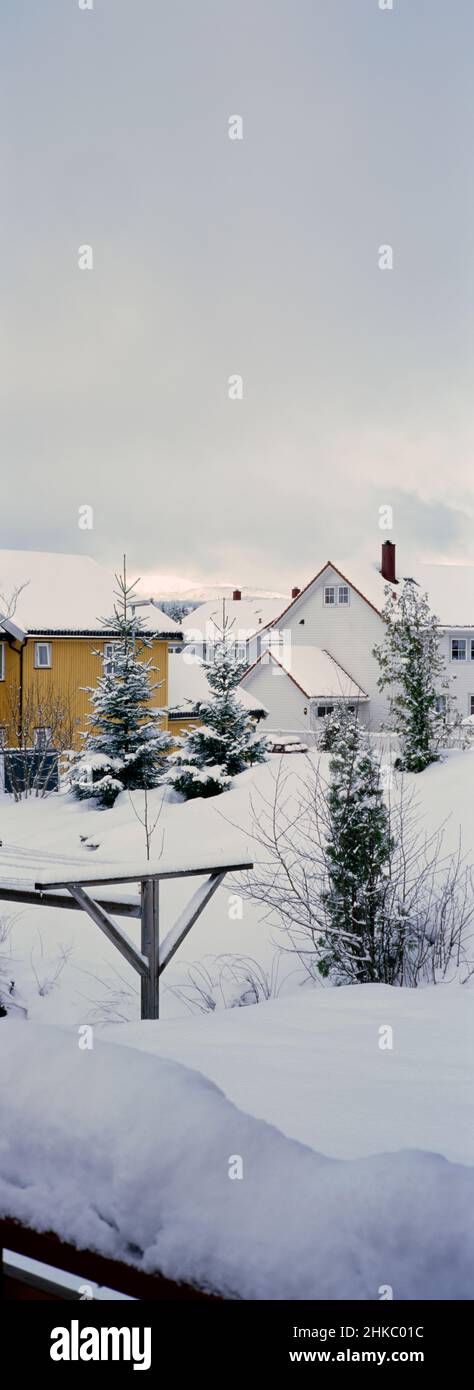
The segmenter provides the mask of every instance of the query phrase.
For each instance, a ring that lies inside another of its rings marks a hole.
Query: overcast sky
[[[0,71],[1,219],[1,546],[86,552],[114,565],[125,548],[134,570],[278,588],[305,581],[328,558],[379,547],[378,507],[394,506],[394,538],[423,555],[474,560],[473,297],[473,2],[464,0],[393,0],[393,10],[380,10],[378,0],[94,0],[93,11],[79,9],[78,0],[3,0]],[[94,270],[78,269],[78,246],[93,245]],[[228,379],[235,373],[243,377],[243,400],[229,400]],[[393,246],[393,270],[379,270],[378,247]],[[78,508],[93,507],[93,530],[78,529]],[[243,119],[243,140],[229,140],[229,116]]]

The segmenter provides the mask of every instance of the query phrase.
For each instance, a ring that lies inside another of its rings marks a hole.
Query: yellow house
[[[114,627],[100,620],[114,612],[114,576],[90,557],[36,552],[4,551],[0,553],[0,734],[4,746],[80,748],[82,734],[88,727],[87,716],[91,708],[87,687],[94,687],[113,655]],[[153,599],[137,595],[137,606],[150,646],[143,651],[142,659],[153,663],[152,682],[157,685],[149,708],[166,710],[168,703],[168,653],[170,643],[176,650],[183,640],[180,627],[159,608]],[[164,711],[162,729],[168,729],[168,717]]]

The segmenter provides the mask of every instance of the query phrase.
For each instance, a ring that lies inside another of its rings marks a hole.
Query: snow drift
[[[0,1211],[42,1230],[52,1229],[67,1240],[198,1285],[246,1300],[325,1299],[377,1300],[381,1284],[391,1284],[396,1299],[465,1299],[470,1297],[474,1249],[474,1172],[426,1151],[385,1154],[347,1161],[322,1157],[269,1125],[238,1110],[211,1081],[189,1068],[153,1055],[95,1040],[93,1051],[79,1049],[77,1032],[5,1019],[0,1022]],[[242,1159],[243,1178],[231,1180],[228,1174],[237,1155]]]

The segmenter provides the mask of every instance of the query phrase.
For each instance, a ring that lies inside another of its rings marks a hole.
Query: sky
[[[135,573],[176,576],[176,586],[197,580],[281,590],[306,581],[327,559],[378,551],[381,539],[392,538],[423,557],[474,562],[474,432],[472,419],[474,206],[472,169],[474,8],[471,0],[393,0],[393,9],[380,8],[379,0],[93,0],[93,9],[81,9],[77,0],[3,0],[0,67],[1,235],[0,419],[2,472],[0,546],[85,553],[116,567],[124,550]],[[393,530],[380,533],[379,507],[393,508]],[[79,269],[80,246],[92,246],[94,269]],[[393,269],[380,269],[380,246],[392,247]],[[233,377],[242,377],[241,398],[231,399]]]

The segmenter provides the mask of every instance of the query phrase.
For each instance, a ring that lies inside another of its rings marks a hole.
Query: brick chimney
[[[234,601],[240,601],[242,596],[241,591],[240,589],[235,589],[232,596]]]
[[[387,540],[382,543],[381,552],[381,576],[389,583],[397,583],[396,574],[396,545],[392,542]]]
[[[291,598],[294,599],[299,595],[301,591],[299,587],[296,586],[292,588],[291,593]]]

